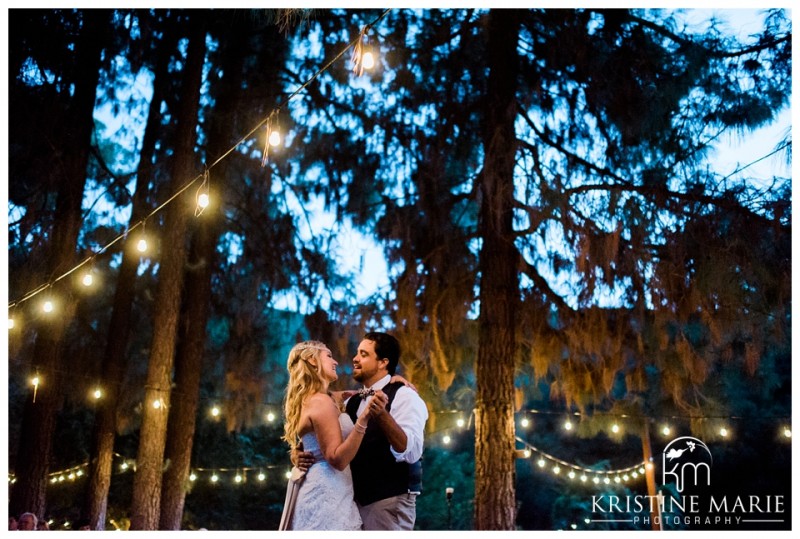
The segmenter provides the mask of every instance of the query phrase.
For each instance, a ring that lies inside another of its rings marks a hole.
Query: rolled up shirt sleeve
[[[428,411],[424,402],[415,391],[407,387],[400,387],[393,400],[390,411],[391,415],[407,436],[406,451],[398,452],[390,447],[392,453],[398,462],[414,463],[420,459],[422,455],[424,442],[424,430],[428,415]]]

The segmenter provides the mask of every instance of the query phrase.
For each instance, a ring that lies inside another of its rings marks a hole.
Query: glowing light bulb
[[[531,455],[531,450],[529,449],[525,449],[523,452],[525,458],[529,458]]]
[[[727,429],[728,428],[722,427],[720,430],[720,435],[723,437],[727,437],[729,433]]]
[[[555,466],[552,471],[553,471],[554,474],[558,475],[560,472],[560,468],[559,466]]]
[[[192,481],[196,481],[197,477],[197,475],[196,474],[192,472],[189,477],[189,480]]]
[[[787,438],[791,438],[792,434],[791,430],[789,427],[785,427],[783,431],[783,435]]]
[[[465,424],[465,420],[463,418],[459,418],[456,423],[458,427],[462,428]]]
[[[619,476],[615,476],[614,478],[614,482],[616,483],[620,483],[621,481],[621,480]]]
[[[529,426],[530,422],[528,418],[526,417],[522,419],[520,423],[522,427],[526,428]]]
[[[544,459],[539,459],[537,462],[538,466],[543,468],[544,467],[546,463]]]
[[[444,444],[448,444],[451,442],[451,438],[449,435],[445,435],[443,438],[443,442]]]
[[[14,328],[15,327],[15,323],[14,319],[9,317],[8,320],[8,328],[9,330]]]
[[[603,480],[604,483],[606,484],[610,484],[611,481],[610,480],[608,477],[605,477]]]
[[[568,476],[570,479],[574,479],[576,476],[575,472],[574,471],[570,471],[568,474]]]
[[[198,198],[198,202],[197,202],[199,207],[204,208],[208,207],[210,200],[209,195],[206,193],[201,193]]]
[[[93,393],[93,395],[95,399],[99,399],[102,397],[102,393],[101,389],[97,388]]]
[[[581,475],[580,478],[581,482],[586,482],[587,480],[587,476],[585,475]]]
[[[212,416],[216,417],[220,415],[220,410],[217,406],[213,406],[215,407],[212,407],[211,412]]]
[[[652,470],[654,466],[652,462],[647,462],[644,468],[640,468],[639,470],[641,474],[644,474],[645,472],[645,468],[648,470]]]
[[[272,146],[277,146],[281,144],[281,136],[279,132],[277,131],[272,131],[269,136],[269,144]]]
[[[564,428],[565,430],[570,431],[573,427],[572,423],[568,420],[564,423]]]
[[[40,379],[38,376],[34,376],[31,380],[31,384],[35,387],[39,385],[40,381]]]
[[[597,478],[596,475],[592,480],[595,484],[599,484],[600,480],[598,476]]]
[[[234,479],[236,483],[241,483],[243,480],[242,476],[238,474],[237,474]]]
[[[211,477],[211,482],[214,483],[218,482],[219,478],[217,474],[215,472]]]
[[[160,399],[158,399],[153,401],[152,405],[154,409],[160,409],[162,405],[162,403]]]
[[[137,250],[140,252],[144,253],[148,249],[148,245],[146,239],[143,238],[138,240],[137,245]]]
[[[615,423],[614,423],[611,428],[612,432],[614,433],[618,433],[620,429],[619,425]]]
[[[364,52],[362,59],[362,66],[366,69],[372,69],[375,65],[375,60],[374,55],[370,52]]]
[[[671,430],[669,426],[667,425],[666,425],[662,428],[662,432],[664,436],[668,436],[670,434]]]
[[[273,422],[276,418],[275,414],[273,412],[269,412],[266,416],[267,421],[269,422]]]
[[[83,277],[82,280],[82,284],[87,287],[91,286],[93,283],[93,278],[92,274],[87,272]]]
[[[292,474],[291,471],[287,471],[285,474],[285,477],[288,479],[290,479]]]
[[[262,472],[257,475],[259,481],[263,481],[266,479],[266,475]]]
[[[42,305],[42,310],[46,313],[52,313],[54,310],[54,303],[50,300],[46,300]]]

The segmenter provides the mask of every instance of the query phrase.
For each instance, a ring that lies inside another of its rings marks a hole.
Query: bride
[[[317,341],[307,341],[296,344],[289,353],[288,362],[289,379],[284,405],[286,419],[283,438],[294,450],[301,441],[305,451],[314,452],[315,464],[308,469],[305,479],[300,483],[295,506],[287,528],[295,530],[361,530],[361,519],[353,497],[353,483],[349,465],[361,444],[370,417],[385,408],[385,395],[379,394],[372,397],[370,403],[354,425],[347,413],[342,413],[328,392],[328,385],[337,379],[337,363],[326,345]]]

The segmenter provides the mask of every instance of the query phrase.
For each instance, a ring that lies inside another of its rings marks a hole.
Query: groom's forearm
[[[398,453],[402,453],[406,451],[408,440],[407,435],[391,415],[390,413],[384,412],[376,418],[380,427],[390,444],[393,450]]]

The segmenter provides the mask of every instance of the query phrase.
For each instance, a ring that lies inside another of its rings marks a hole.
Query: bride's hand
[[[367,406],[365,410],[369,415],[371,417],[378,417],[386,412],[385,408],[388,401],[388,396],[382,391],[378,390],[374,395],[368,398],[367,402]]]
[[[415,385],[414,385],[403,377],[399,375],[393,375],[390,379],[390,383],[396,382],[400,382],[402,383],[416,392],[419,393]]]

